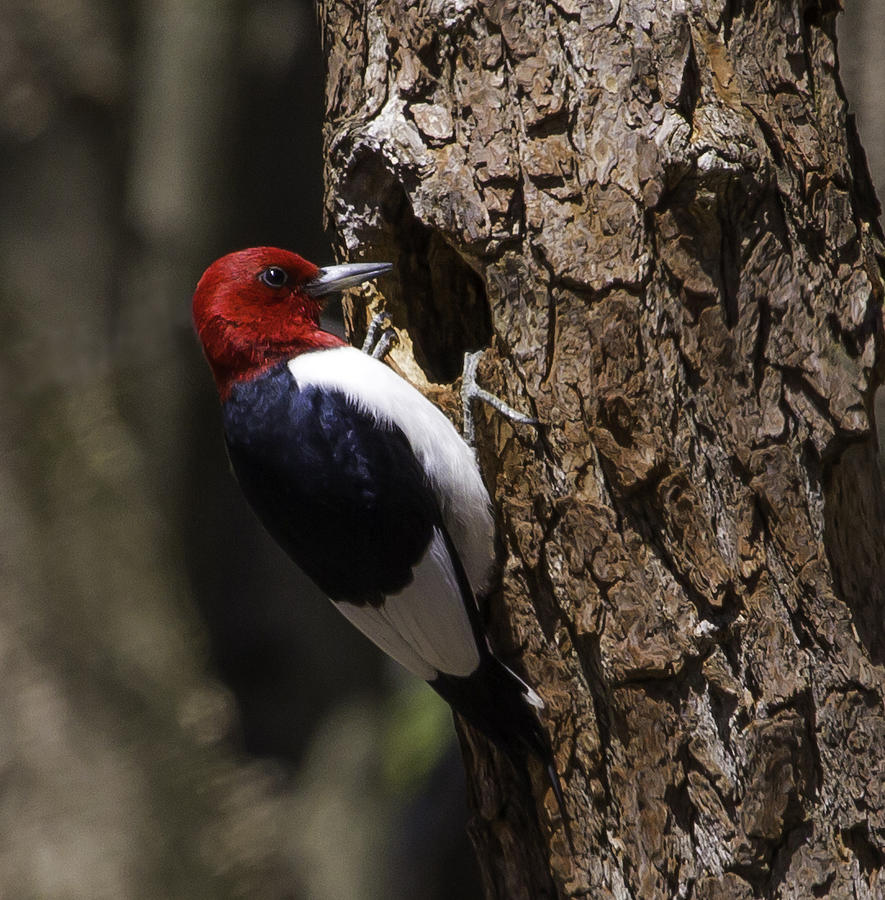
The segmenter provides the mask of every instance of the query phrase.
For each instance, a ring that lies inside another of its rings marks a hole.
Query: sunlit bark
[[[472,826],[489,897],[741,897],[874,896],[882,891],[885,812],[883,757],[885,494],[876,468],[871,396],[883,377],[881,239],[873,190],[837,77],[834,3],[594,3],[350,3],[320,3],[327,57],[327,209],[343,255],[392,260],[400,277],[384,300],[402,334],[393,362],[445,403],[465,349],[485,348],[482,381],[546,423],[540,435],[486,414],[477,448],[498,509],[503,588],[490,599],[490,627],[498,646],[540,690],[573,817],[580,858],[571,861],[541,772],[531,768],[529,783],[484,742],[466,730],[463,741],[476,814]],[[356,308],[353,327],[363,330],[366,311]]]

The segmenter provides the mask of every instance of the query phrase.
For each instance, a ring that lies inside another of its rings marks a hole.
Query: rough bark
[[[542,693],[580,852],[571,861],[541,772],[518,773],[477,735],[462,731],[475,814],[471,827],[489,897],[873,897],[885,894],[884,635],[885,495],[876,466],[871,396],[883,378],[881,237],[872,187],[839,80],[834,36],[836,4],[813,2],[500,2],[359,3],[325,0],[319,5],[327,56],[327,209],[344,256],[391,259],[398,274],[383,296],[402,337],[393,362],[447,404],[466,349],[483,348],[482,382],[543,421],[540,435],[484,412],[478,450],[497,509],[503,579],[488,612],[495,643]],[[355,307],[351,324],[363,330],[366,309]]]

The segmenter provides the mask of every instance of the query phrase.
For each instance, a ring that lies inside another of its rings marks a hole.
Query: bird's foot
[[[375,314],[368,327],[365,339],[361,349],[365,353],[380,361],[384,359],[397,339],[396,333],[390,324],[390,317],[384,309]]]
[[[522,424],[538,427],[540,423],[538,419],[522,413],[507,404],[502,400],[481,387],[477,384],[476,375],[478,364],[482,351],[477,351],[472,353],[465,353],[461,393],[463,417],[463,435],[466,442],[471,446],[475,446],[475,422],[472,405],[475,400],[481,400],[512,421]]]
[[[461,396],[463,420],[463,437],[470,446],[475,446],[475,420],[473,412],[473,403],[478,400],[484,402],[513,422],[536,427],[540,425],[540,420],[520,412],[477,384],[477,367],[483,351],[477,351],[472,353],[465,353],[462,377]],[[383,360],[398,339],[395,331],[390,323],[390,315],[383,309],[374,315],[369,325],[361,350],[376,359]]]

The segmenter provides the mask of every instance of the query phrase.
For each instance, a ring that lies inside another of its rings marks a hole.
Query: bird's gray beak
[[[357,263],[328,266],[320,269],[317,277],[303,286],[303,290],[310,296],[315,298],[320,297],[358,285],[366,281],[392,270],[392,263]]]

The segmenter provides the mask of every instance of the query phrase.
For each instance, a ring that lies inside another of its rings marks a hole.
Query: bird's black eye
[[[266,285],[275,289],[282,287],[288,282],[288,273],[283,269],[276,266],[271,266],[260,272],[259,279]]]

